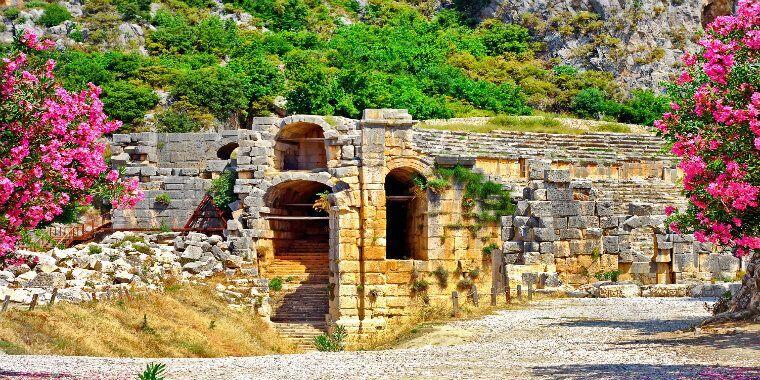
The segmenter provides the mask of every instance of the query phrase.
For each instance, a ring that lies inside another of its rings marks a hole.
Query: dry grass
[[[591,132],[599,132],[632,133],[631,127],[625,124],[610,122],[601,123],[592,121],[583,122],[583,120],[570,120],[573,122],[566,122],[570,119],[561,118],[551,115],[529,116],[521,116],[499,115],[491,118],[484,124],[453,123],[441,124],[427,124],[423,122],[419,126],[425,129],[448,130],[481,133],[488,133],[499,130],[504,131],[561,134],[583,134]],[[581,128],[573,124],[582,124]]]
[[[218,299],[210,288],[195,286],[170,286],[166,293],[152,293],[134,296],[131,300],[119,300],[79,304],[61,303],[50,309],[41,308],[32,312],[16,310],[0,315],[0,349],[10,354],[51,354],[119,357],[204,357],[245,356],[296,352],[295,348],[278,337],[276,332],[249,311],[238,311],[230,309],[224,301]]]
[[[386,328],[375,333],[366,334],[348,343],[348,350],[373,350],[390,349],[419,336],[431,325],[437,325],[457,320],[470,320],[493,314],[501,310],[511,310],[528,308],[530,304],[524,296],[522,302],[513,297],[510,305],[506,302],[501,294],[496,306],[491,306],[487,294],[476,307],[469,300],[461,305],[464,299],[460,298],[460,314],[457,318],[453,316],[451,304],[447,303],[435,304],[428,306],[416,308],[409,316],[395,318],[389,321]],[[534,294],[533,302],[543,299],[559,298],[556,296]]]

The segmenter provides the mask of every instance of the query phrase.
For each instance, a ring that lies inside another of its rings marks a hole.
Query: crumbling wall
[[[559,281],[553,280],[553,284],[561,283],[578,286],[601,279],[614,277],[623,280],[631,280],[644,284],[665,284],[735,278],[741,264],[739,259],[708,244],[695,242],[693,236],[669,233],[664,217],[651,204],[637,203],[628,204],[628,213],[618,215],[613,200],[607,199],[588,182],[572,180],[569,171],[553,169],[550,162],[541,159],[528,162],[528,184],[518,205],[516,215],[502,218],[502,233],[504,261],[517,276],[512,277],[534,282],[539,276],[526,276],[522,273],[543,273],[544,277],[556,275]]]
[[[123,168],[125,177],[135,177],[139,179],[141,188],[145,194],[145,199],[137,204],[135,208],[130,210],[114,210],[112,218],[114,228],[182,228],[209,189],[211,180],[225,170],[234,170],[235,159],[218,159],[217,152],[228,144],[255,137],[249,130],[235,130],[216,133],[178,133],[166,134],[152,133],[114,134],[111,143],[111,162],[114,167]],[[155,201],[158,195],[169,197],[169,204]]]

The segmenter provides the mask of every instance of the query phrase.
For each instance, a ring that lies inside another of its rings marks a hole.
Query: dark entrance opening
[[[276,139],[275,146],[275,165],[278,170],[308,170],[323,169],[327,168],[327,160],[323,130],[319,125],[308,123],[295,123],[286,126],[279,134]]]
[[[279,281],[281,289],[272,291],[273,311],[272,322],[309,322],[319,329],[324,329],[325,315],[329,313],[329,299],[326,290],[329,279],[329,217],[326,211],[326,194],[330,192],[330,187],[314,181],[294,180],[282,183],[270,189],[264,200],[270,211],[263,217],[268,220],[271,232],[274,257],[265,270],[265,274],[272,281]]]
[[[327,253],[328,248],[329,219],[326,209],[315,209],[314,205],[330,192],[330,187],[318,182],[302,180],[296,180],[283,183],[270,190],[266,202],[270,212],[265,216],[273,233],[273,245],[275,255],[289,253]],[[303,252],[306,247],[307,249],[316,252]]]
[[[413,179],[420,174],[409,168],[399,168],[391,171],[386,177],[385,183],[386,205],[386,259],[427,259],[427,197],[425,192],[416,188]]]

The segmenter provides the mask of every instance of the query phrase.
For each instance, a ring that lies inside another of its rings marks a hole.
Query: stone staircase
[[[281,291],[270,291],[273,302],[273,314],[271,319],[282,334],[303,350],[314,350],[313,339],[326,331],[325,315],[329,313],[329,303],[327,287],[329,277],[328,244],[324,243],[311,241],[297,241],[290,245],[286,253],[278,254],[267,268],[267,277],[271,278],[280,277],[283,281],[283,287]]]

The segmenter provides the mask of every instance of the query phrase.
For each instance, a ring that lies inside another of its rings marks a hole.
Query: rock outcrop
[[[567,0],[553,1],[541,0],[494,0],[479,13],[482,19],[494,17],[526,25],[543,38],[548,55],[565,64],[613,72],[629,90],[643,87],[654,88],[667,79],[680,55],[695,45],[691,35],[718,16],[730,14],[735,6],[735,0],[675,0],[671,1],[647,0],[622,1],[592,0],[571,1]]]

